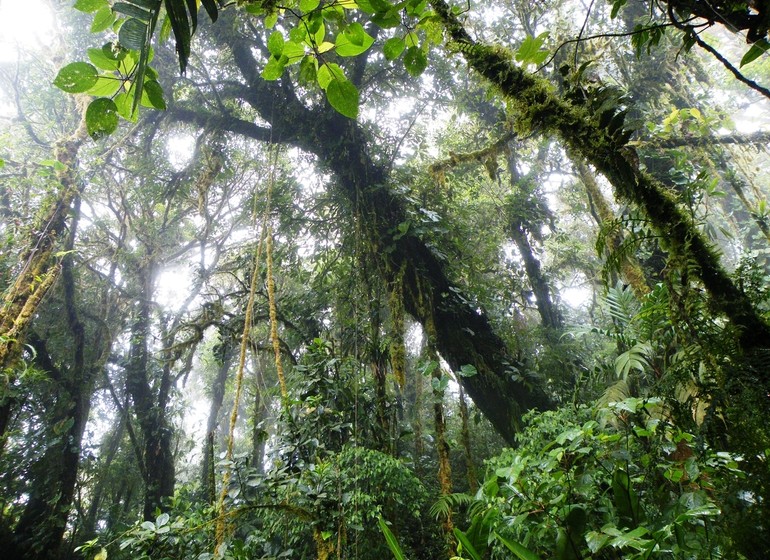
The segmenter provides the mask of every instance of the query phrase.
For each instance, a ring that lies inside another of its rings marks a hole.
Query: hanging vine
[[[271,252],[271,229],[268,225],[269,212],[274,180],[275,159],[273,159],[268,180],[266,200],[262,223],[262,227],[252,269],[250,286],[241,339],[238,368],[236,375],[234,400],[229,423],[229,431],[225,456],[226,461],[232,461],[234,441],[234,435],[242,393],[246,356],[249,343],[257,281],[259,275],[261,255],[267,237],[268,285],[269,292],[271,276],[270,271],[272,265]],[[228,465],[223,472],[222,487],[217,505],[218,515],[215,532],[215,552],[219,554],[220,548],[224,542],[228,529],[225,502],[231,477],[231,470]],[[282,395],[284,395],[285,388],[282,378],[282,369],[280,375]],[[280,364],[280,356],[276,357],[276,365]],[[272,307],[271,309],[271,323],[272,321]]]

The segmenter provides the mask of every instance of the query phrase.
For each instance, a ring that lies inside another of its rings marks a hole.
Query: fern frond
[[[478,512],[478,506],[484,508],[485,503],[465,493],[455,493],[441,496],[431,507],[429,513],[437,519],[448,517],[452,511],[460,508],[467,507],[469,511],[469,516],[473,517],[474,509]]]

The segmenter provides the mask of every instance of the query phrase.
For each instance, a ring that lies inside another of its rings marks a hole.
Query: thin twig
[[[763,87],[745,76],[717,50],[706,42],[696,33],[692,29],[692,28],[677,20],[672,8],[670,4],[668,7],[668,16],[670,20],[677,28],[690,35],[697,44],[713,56],[729,71],[733,74],[736,79],[758,92],[765,97],[770,98],[770,89]]]

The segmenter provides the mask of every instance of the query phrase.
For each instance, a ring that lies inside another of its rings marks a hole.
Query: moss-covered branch
[[[591,110],[590,104],[579,104],[559,96],[548,82],[517,67],[504,51],[486,45],[476,44],[444,0],[430,0],[431,5],[443,23],[451,41],[456,44],[470,66],[499,89],[517,113],[518,125],[524,132],[538,131],[558,135],[571,155],[586,160],[610,181],[619,199],[636,204],[646,213],[671,252],[695,264],[701,281],[710,295],[715,307],[726,316],[739,331],[741,344],[745,350],[770,347],[770,327],[760,316],[747,295],[738,289],[722,266],[718,256],[689,216],[680,209],[674,196],[660,183],[639,168],[637,155],[626,144],[626,135],[617,133],[603,115]]]
[[[57,143],[54,152],[54,159],[61,164],[56,173],[58,188],[30,231],[28,241],[20,259],[22,265],[13,282],[4,293],[0,311],[0,372],[12,366],[20,354],[24,336],[40,303],[57,278],[60,269],[54,256],[54,250],[64,231],[71,204],[78,192],[77,157],[80,148],[87,137],[85,122],[82,118],[77,130],[69,137]],[[85,104],[78,98],[78,108],[84,116]]]

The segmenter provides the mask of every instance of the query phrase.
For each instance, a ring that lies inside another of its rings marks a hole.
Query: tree
[[[86,52],[90,61],[65,64],[54,81],[64,90],[100,95],[85,110],[85,132],[97,141],[93,152],[80,151],[84,207],[62,203],[74,218],[49,245],[63,244],[61,276],[27,324],[29,351],[16,350],[11,379],[53,405],[44,414],[32,399],[17,399],[10,408],[7,461],[22,460],[4,485],[3,525],[17,546],[45,532],[41,547],[52,553],[94,538],[85,548],[116,540],[133,555],[197,556],[221,552],[241,556],[315,555],[319,558],[381,556],[383,548],[359,549],[379,512],[413,556],[442,557],[443,542],[456,554],[483,557],[497,547],[565,558],[606,554],[649,554],[668,534],[713,519],[719,530],[696,533],[698,543],[749,551],[762,549],[767,437],[763,358],[768,342],[767,295],[760,266],[748,257],[730,271],[748,230],[763,249],[761,208],[736,181],[740,216],[714,203],[718,191],[707,170],[715,156],[686,159],[713,130],[676,82],[675,62],[659,69],[670,89],[638,88],[647,52],[664,49],[664,33],[683,33],[685,46],[707,40],[695,15],[703,6],[678,4],[637,24],[633,8],[593,5],[580,30],[555,3],[534,7],[508,1],[495,22],[433,2],[303,2],[287,7],[247,1],[238,7],[202,2],[213,24],[198,20],[196,5],[168,0],[77,1],[115,41]],[[525,449],[501,456],[476,497],[451,494],[461,448],[469,465],[476,450],[497,446],[479,411],[508,443]],[[519,494],[500,490],[498,476],[529,460],[546,467],[521,508]],[[182,419],[188,383],[209,387],[205,444]],[[563,284],[578,272],[590,281],[591,316],[566,302]],[[647,454],[601,475],[579,442],[601,446],[609,465],[622,450]],[[574,465],[608,481],[559,494],[559,480],[572,480]],[[593,424],[572,409],[600,395],[592,414],[621,401],[607,424]],[[697,491],[674,496],[671,476],[696,484],[719,477],[719,496]],[[412,515],[427,493],[436,498],[441,525]],[[589,47],[628,33],[633,43],[603,58]],[[602,257],[610,276],[631,285],[595,289]],[[530,507],[532,536],[504,528]],[[83,430],[89,406],[115,425]],[[389,117],[398,97],[414,99],[401,120]],[[45,391],[21,369],[28,363],[44,373]],[[184,271],[172,298],[165,287],[173,269]],[[736,234],[712,237],[714,215]],[[7,286],[14,282],[13,264],[5,261],[0,271]],[[153,38],[174,33],[176,54]],[[128,484],[121,489],[105,466],[114,464]],[[665,516],[640,515],[635,498]],[[752,543],[738,536],[738,526],[755,527]],[[591,494],[606,500],[600,511],[585,506]],[[549,436],[560,452],[536,453]],[[96,321],[91,293],[109,294],[99,305]],[[574,407],[540,415],[527,411],[553,409],[560,402]],[[511,39],[500,47],[484,40],[494,34]],[[682,504],[696,493],[705,510]],[[730,453],[737,466],[712,467]],[[218,427],[222,409],[229,412],[229,429]],[[55,437],[68,426],[68,449]],[[456,63],[462,57],[475,73],[468,75]],[[187,140],[191,158],[175,152]],[[602,250],[589,256],[591,235]],[[751,36],[765,28],[750,19]],[[186,75],[171,78],[176,61]],[[694,469],[714,469],[700,479]],[[465,391],[476,405],[466,410]]]

